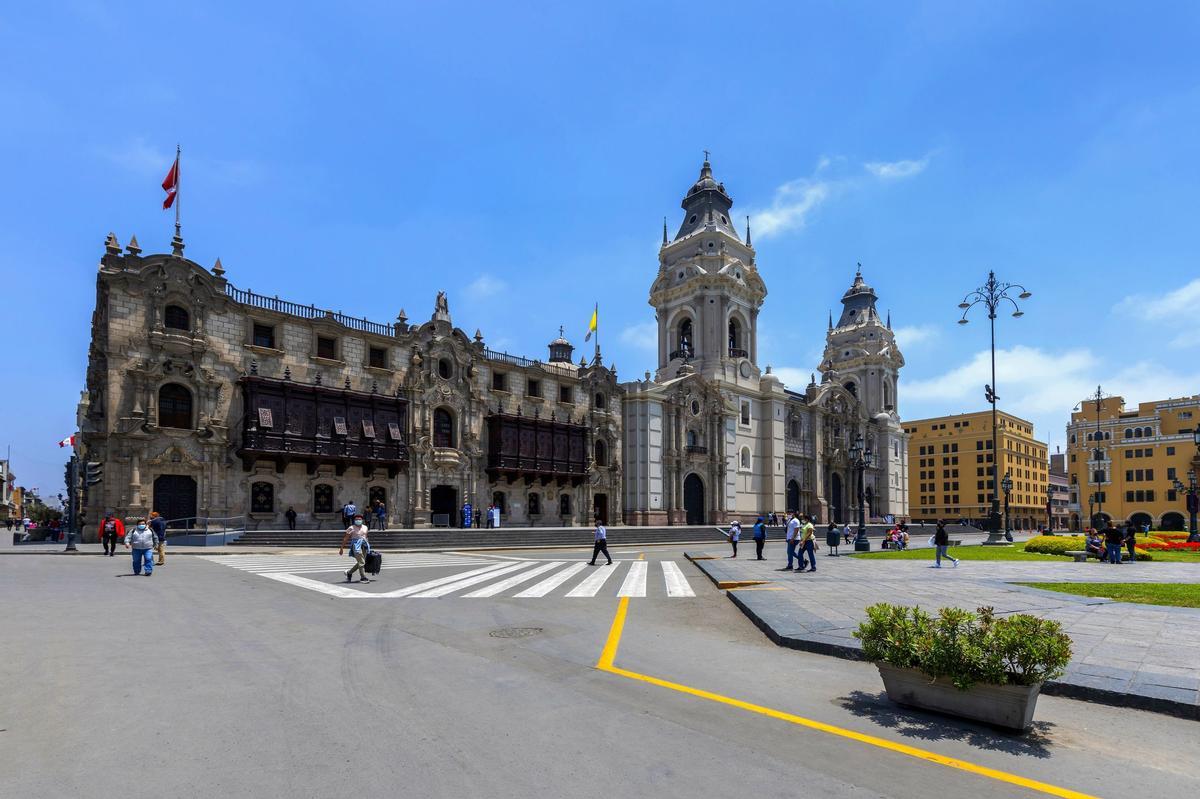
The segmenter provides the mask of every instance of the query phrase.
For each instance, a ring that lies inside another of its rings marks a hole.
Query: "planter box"
[[[965,691],[961,691],[949,680],[942,677],[934,680],[916,669],[898,668],[885,663],[877,663],[889,699],[899,704],[965,718],[1017,731],[1026,731],[1031,727],[1036,704],[1042,686],[1041,682],[1031,686],[978,684]]]

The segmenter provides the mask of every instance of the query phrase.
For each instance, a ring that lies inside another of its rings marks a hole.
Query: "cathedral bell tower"
[[[861,401],[869,419],[884,414],[898,420],[897,378],[904,359],[896,344],[889,317],[886,322],[881,319],[876,309],[877,296],[873,288],[864,282],[860,264],[852,284],[842,297],[843,310],[835,327],[831,316],[823,359],[820,368],[823,382],[837,381]]]
[[[757,359],[757,315],[767,292],[755,265],[755,251],[751,245],[748,221],[745,242],[740,238],[729,216],[733,202],[722,183],[715,181],[707,156],[698,178],[682,200],[683,219],[673,239],[669,240],[665,219],[658,274],[650,292],[649,303],[655,308],[658,325],[658,381],[669,380],[681,374],[697,372],[710,378],[731,381],[759,379]]]

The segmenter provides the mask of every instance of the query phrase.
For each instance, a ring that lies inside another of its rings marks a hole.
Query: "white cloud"
[[[879,179],[886,180],[900,179],[914,176],[920,173],[929,165],[930,156],[915,160],[902,160],[891,162],[868,162],[864,164],[865,169]]]
[[[940,331],[936,326],[932,325],[897,326],[893,331],[898,345],[902,351],[913,348],[922,343],[936,339]]]
[[[477,302],[487,300],[493,300],[507,288],[505,281],[487,274],[482,274],[464,288],[464,292],[468,299]]]
[[[755,235],[760,238],[766,238],[776,234],[804,228],[811,213],[830,197],[833,186],[831,182],[803,178],[788,182],[777,188],[770,207],[762,209],[753,209],[747,212],[752,220]]]
[[[636,349],[654,353],[658,345],[658,327],[656,322],[648,321],[630,325],[624,328],[619,335],[621,343]]]
[[[1196,278],[1183,286],[1159,295],[1139,294],[1128,296],[1117,304],[1114,309],[1120,314],[1136,313],[1138,319],[1147,320],[1146,333],[1175,334],[1168,339],[1168,345],[1174,348],[1191,348],[1200,338],[1200,318],[1194,310],[1200,303],[1200,278]]]

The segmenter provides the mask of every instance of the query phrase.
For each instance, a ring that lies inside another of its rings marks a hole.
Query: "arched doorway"
[[[1168,512],[1163,515],[1160,524],[1161,529],[1167,531],[1185,531],[1185,523],[1183,514],[1176,512]]]
[[[435,526],[449,526],[457,524],[458,505],[456,488],[448,485],[438,485],[431,488],[430,497],[431,523]]]
[[[1148,513],[1142,512],[1132,514],[1129,518],[1129,520],[1132,524],[1141,529],[1150,529],[1153,525],[1153,519]]]
[[[800,511],[800,487],[796,480],[791,480],[787,483],[786,492],[786,510]]]
[[[152,508],[168,521],[168,526],[177,529],[185,528],[193,525],[197,512],[197,485],[193,478],[183,475],[162,475],[155,479],[153,486],[154,504]]]
[[[1093,526],[1097,529],[1104,529],[1112,517],[1107,513],[1101,512],[1093,515]]]
[[[608,525],[608,508],[607,495],[603,493],[594,494],[593,503],[593,510],[594,518],[598,518],[601,524]]]
[[[701,525],[705,523],[704,487],[700,478],[694,472],[686,477],[684,483],[684,506],[686,513],[686,524],[691,525]]]
[[[843,486],[841,477],[838,473],[833,473],[830,478],[830,490],[829,503],[831,516],[829,520],[841,523],[847,522],[843,497]]]

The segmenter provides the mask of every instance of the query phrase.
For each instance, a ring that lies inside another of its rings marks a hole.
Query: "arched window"
[[[693,327],[691,319],[684,319],[679,327],[677,346],[680,357],[689,358],[694,356],[694,350]]]
[[[1124,431],[1124,438],[1128,439],[1133,437],[1133,430],[1130,428],[1126,428]]]
[[[885,379],[883,382],[883,404],[885,409],[890,410],[893,406],[891,381]]]
[[[601,392],[597,392],[594,398],[595,408],[602,410],[606,408],[606,398],[605,394]]]
[[[541,515],[540,496],[538,493],[535,492],[528,495],[528,511],[531,516]]]
[[[439,408],[434,411],[433,422],[433,442],[435,447],[451,448],[455,446],[454,427],[453,417],[449,411],[443,408]]]
[[[188,311],[183,307],[176,305],[167,305],[164,311],[164,326],[167,328],[186,331],[190,330],[190,317]]]
[[[274,513],[274,488],[273,484],[265,482],[256,482],[252,485],[251,496],[251,513]]]
[[[313,513],[333,513],[333,487],[327,484],[318,484],[313,487]]]
[[[1071,444],[1075,444],[1077,443],[1077,439],[1075,434],[1070,435],[1070,442]]]
[[[192,429],[192,394],[185,386],[173,383],[169,383],[162,386],[159,391],[159,403],[158,422],[160,427],[187,429]]]
[[[1134,436],[1135,438],[1139,438],[1143,437],[1143,429],[1141,428],[1137,428],[1134,432]]]
[[[501,515],[507,515],[506,494],[498,491],[493,493],[492,498],[492,504],[497,508],[498,508]]]
[[[735,318],[730,318],[728,325],[728,345],[730,357],[741,357],[743,350],[741,343],[742,338],[740,324]]]
[[[1152,428],[1148,427],[1144,428],[1144,437],[1151,437],[1153,436],[1153,432]]]
[[[751,465],[751,450],[747,447],[742,447],[740,454],[740,468],[744,470],[749,470]]]
[[[844,384],[847,391],[853,396],[857,397],[857,387],[855,382],[851,381]]]
[[[569,494],[562,494],[559,498],[559,512],[561,516],[569,516],[571,513],[571,498]]]
[[[606,442],[602,439],[597,439],[594,443],[594,458],[596,465],[604,467],[608,465],[608,455]]]

